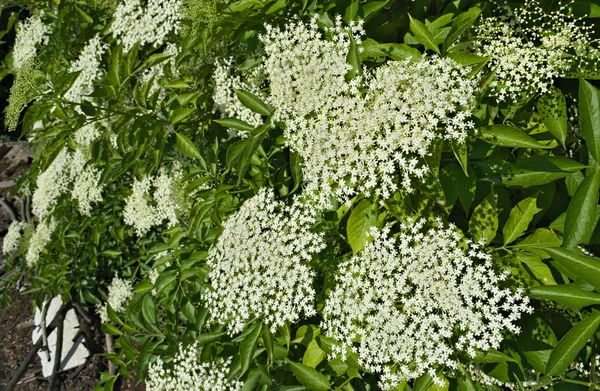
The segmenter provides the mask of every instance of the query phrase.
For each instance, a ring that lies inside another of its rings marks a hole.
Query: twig
[[[46,320],[49,304],[50,306],[50,302],[49,300],[45,300],[43,304],[43,308],[42,309],[40,326],[41,328],[43,345],[42,347],[43,349],[46,353],[46,361],[50,361],[49,349],[48,340],[48,336],[46,324]]]
[[[27,194],[25,200],[25,214],[26,220],[29,224],[30,223],[32,218],[30,210],[31,199],[31,195],[29,194]]]
[[[29,365],[33,360],[35,356],[42,346],[43,342],[43,338],[41,336],[36,342],[26,358],[21,364],[10,380],[6,385],[6,390],[13,390],[16,385],[25,373]],[[56,316],[47,328],[51,333],[56,326],[58,322]],[[67,305],[63,305],[58,312],[62,317],[69,307]]]
[[[2,207],[4,209],[11,219],[11,221],[13,221],[17,220],[17,218],[13,210],[3,198],[0,198],[0,204]]]
[[[21,323],[16,326],[16,329],[21,329],[33,327],[35,326],[35,324],[33,320],[29,320]]]
[[[106,350],[108,354],[114,353],[113,343],[113,339],[112,335],[106,334],[105,333],[105,338]],[[117,366],[109,360],[108,363],[109,369],[109,373],[112,375],[116,374],[117,370]]]
[[[56,317],[58,321],[57,335],[55,349],[54,362],[52,374],[49,382],[48,391],[52,391],[55,387],[59,372],[62,359],[63,332],[64,330],[64,317],[63,313],[57,313]]]
[[[93,321],[86,311],[84,311],[78,303],[73,303],[73,306],[81,317],[89,324],[93,324]]]

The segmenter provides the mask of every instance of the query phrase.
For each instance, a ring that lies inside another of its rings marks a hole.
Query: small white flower
[[[224,223],[223,232],[211,250],[207,263],[210,268],[209,277],[213,290],[207,292],[207,300],[214,320],[227,326],[230,334],[240,332],[248,321],[256,317],[263,319],[273,332],[287,322],[297,322],[302,315],[310,316],[315,314],[313,281],[314,273],[307,264],[324,246],[322,235],[310,232],[310,228],[315,222],[314,210],[297,199],[291,207],[274,199],[273,191],[263,187],[255,196],[248,200]]]
[[[25,230],[28,225],[25,221],[20,221],[16,220],[11,223],[5,236],[3,240],[3,244],[2,253],[5,254],[9,253],[15,250],[19,247],[20,240]]]
[[[108,287],[108,295],[107,302],[101,305],[97,304],[97,312],[103,323],[108,322],[107,307],[107,303],[108,303],[115,312],[123,312],[126,308],[129,301],[133,295],[133,285],[131,281],[122,279],[115,276]]]
[[[217,362],[204,363],[200,361],[200,347],[197,342],[186,348],[180,346],[179,350],[174,356],[172,361],[167,364],[159,357],[156,362],[150,364],[146,381],[147,391],[237,391],[241,390],[243,383],[235,380],[229,380],[228,375],[232,361],[231,358],[226,359],[219,363]]]
[[[20,69],[34,59],[37,53],[37,48],[40,44],[45,45],[48,41],[48,35],[50,30],[48,26],[44,25],[41,19],[43,13],[31,16],[23,22],[18,22],[18,26],[13,53],[13,66],[16,71]]]
[[[107,45],[101,42],[100,34],[98,34],[88,41],[88,43],[84,48],[76,61],[70,67],[69,72],[73,72],[80,71],[79,75],[69,90],[65,93],[64,98],[70,102],[79,103],[83,97],[93,92],[93,83],[102,77],[101,58],[107,47]]]
[[[461,244],[462,239],[458,229],[451,225],[446,228],[438,220],[438,226],[423,232],[425,219],[413,223],[404,225],[398,237],[394,239],[387,228],[382,231],[371,229],[372,239],[359,254],[340,264],[335,285],[325,302],[322,326],[328,335],[341,344],[334,347],[334,356],[345,356],[349,350],[358,354],[360,364],[368,371],[382,374],[380,385],[384,391],[393,388],[401,381],[414,379],[426,373],[435,373],[436,369],[456,368],[457,354],[462,353],[473,357],[477,352],[497,348],[502,340],[504,331],[519,333],[515,323],[523,312],[529,312],[528,299],[521,290],[500,289],[498,285],[507,275],[494,273],[490,255],[482,251],[474,243],[466,242],[474,252],[465,251]]]
[[[25,257],[27,265],[31,267],[36,265],[42,252],[50,241],[51,237],[57,226],[57,222],[53,219],[41,221],[29,240],[28,249]]]

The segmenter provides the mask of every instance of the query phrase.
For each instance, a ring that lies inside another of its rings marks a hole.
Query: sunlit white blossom
[[[352,67],[346,62],[352,39],[359,45],[362,32],[360,24],[343,29],[339,20],[336,27],[325,30],[333,37],[327,40],[313,19],[309,25],[299,22],[288,24],[284,30],[266,26],[266,34],[261,36],[266,55],[264,65],[270,90],[268,102],[276,108],[274,119],[283,123],[287,144],[303,159],[303,176],[306,183],[306,192],[313,194],[321,206],[327,206],[332,195],[346,202],[358,192],[368,195],[375,193],[387,199],[400,185],[410,191],[412,178],[423,178],[428,171],[424,159],[430,152],[430,146],[434,140],[444,138],[462,143],[469,129],[474,128],[470,118],[477,82],[469,78],[468,69],[447,58],[428,57],[418,60],[392,61],[349,82],[347,76]]]
[[[334,356],[346,356],[348,349],[358,354],[359,363],[369,372],[381,373],[381,389],[391,389],[404,380],[414,379],[426,373],[434,375],[437,369],[457,369],[457,355],[464,354],[473,358],[476,352],[498,348],[505,331],[519,333],[517,322],[523,312],[529,312],[528,299],[519,288],[515,291],[498,286],[507,277],[508,271],[498,275],[494,270],[490,255],[469,241],[465,241],[454,226],[445,227],[439,220],[436,227],[425,230],[423,219],[402,225],[398,238],[392,237],[389,227],[381,231],[375,228],[371,230],[372,239],[361,252],[340,264],[334,287],[325,301],[322,326],[328,335],[340,344],[333,348]]]
[[[67,147],[63,148],[44,172],[38,175],[36,182],[37,187],[32,196],[32,211],[39,219],[43,219],[53,208],[56,204],[59,197],[67,191],[71,182],[70,167],[72,156]]]
[[[208,363],[200,361],[200,345],[196,342],[187,347],[180,346],[179,350],[174,356],[172,361],[167,364],[159,357],[154,363],[150,364],[146,381],[146,389],[149,391],[178,391],[182,390],[191,391],[236,391],[241,390],[243,383],[235,380],[230,380],[228,375],[231,364],[231,358],[225,359],[220,362],[212,362]]]
[[[31,237],[28,244],[28,249],[25,257],[27,265],[31,267],[35,266],[39,260],[41,254],[51,239],[51,237],[57,226],[57,222],[53,219],[41,221],[36,228]]]
[[[133,295],[133,286],[132,282],[115,276],[108,287],[108,294],[107,303],[97,305],[96,310],[103,323],[108,322],[107,305],[108,303],[115,312],[123,312],[126,308],[129,301]]]
[[[124,0],[118,6],[114,14],[114,20],[111,27],[114,36],[122,44],[125,51],[127,52],[137,43],[144,45],[150,43],[155,47],[160,47],[171,32],[177,33],[181,29],[180,23],[182,16],[180,12],[182,0],[148,0],[143,6],[141,0]]]
[[[311,227],[315,222],[314,209],[303,205],[298,198],[291,207],[275,199],[273,191],[263,188],[253,197],[244,202],[240,209],[228,218],[223,227],[223,232],[211,250],[207,263],[210,268],[209,278],[213,289],[207,292],[207,300],[214,320],[227,325],[229,332],[233,334],[241,331],[249,320],[258,317],[274,331],[286,322],[297,322],[301,316],[315,315],[313,282],[314,274],[308,263],[324,246],[322,234],[311,232]]]
[[[9,227],[7,232],[3,239],[2,252],[4,254],[10,253],[18,248],[20,241],[25,229],[29,225],[24,221],[14,220]]]
[[[18,26],[13,53],[13,66],[15,70],[20,69],[34,59],[37,53],[37,48],[40,44],[45,45],[48,41],[48,34],[50,30],[49,26],[44,25],[41,19],[44,13],[39,14],[31,15],[28,19],[22,22],[18,22]]]
[[[76,61],[69,67],[69,72],[80,72],[73,84],[65,94],[64,97],[67,100],[75,103],[79,103],[83,97],[92,93],[94,89],[93,84],[96,80],[100,79],[102,75],[101,58],[107,47],[107,45],[102,42],[99,33],[87,42],[87,44],[84,48]]]

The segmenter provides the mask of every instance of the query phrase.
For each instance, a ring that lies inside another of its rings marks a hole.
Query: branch
[[[60,366],[62,359],[63,332],[64,330],[64,315],[61,313],[57,313],[56,317],[58,321],[57,335],[55,349],[54,362],[52,374],[49,382],[48,391],[52,391],[54,389],[56,382],[58,378],[58,374],[60,370]]]
[[[0,198],[0,204],[2,207],[4,209],[11,219],[11,221],[13,221],[17,220],[17,218],[13,210],[3,198]]]
[[[114,353],[113,343],[113,339],[112,335],[106,334],[105,333],[105,338],[106,350],[108,354]],[[112,375],[116,374],[117,370],[118,369],[116,365],[110,361],[110,358],[108,362],[109,369],[109,373]]]

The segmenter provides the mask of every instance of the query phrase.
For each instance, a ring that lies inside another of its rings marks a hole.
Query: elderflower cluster
[[[39,260],[40,256],[42,252],[50,241],[53,234],[57,226],[57,222],[53,219],[41,221],[36,228],[31,237],[28,244],[28,249],[25,257],[27,265],[31,267],[35,266]]]
[[[266,25],[266,33],[260,37],[265,46],[264,68],[270,85],[269,103],[276,108],[274,119],[285,124],[284,133],[290,148],[303,158],[303,176],[309,193],[314,194],[320,206],[326,206],[332,194],[343,201],[349,200],[357,191],[369,195],[373,192],[387,199],[398,187],[397,174],[401,175],[401,186],[411,191],[411,178],[422,178],[428,170],[423,158],[429,154],[429,148],[433,140],[443,138],[463,142],[469,129],[474,126],[470,118],[477,83],[468,76],[469,70],[449,59],[426,57],[417,61],[391,61],[372,72],[348,81],[347,76],[351,68],[346,59],[351,46],[351,37],[359,46],[362,27],[352,25],[347,29],[338,26],[325,31],[333,37],[325,40],[314,19],[307,25],[300,22],[290,24],[282,30]]]
[[[451,224],[447,228],[438,220],[436,227],[424,231],[425,219],[402,225],[398,238],[391,237],[389,227],[381,231],[371,228],[372,239],[361,252],[341,264],[336,279],[336,284],[325,301],[322,325],[328,335],[340,344],[333,349],[335,356],[346,356],[348,349],[358,354],[360,364],[368,371],[381,374],[381,387],[385,390],[391,389],[404,380],[414,379],[429,372],[434,378],[437,368],[456,369],[458,353],[474,357],[477,351],[485,351],[498,347],[506,330],[517,334],[520,330],[515,324],[523,312],[530,312],[529,301],[520,289],[515,291],[499,288],[499,283],[507,277],[508,272],[499,275],[494,272],[490,256],[468,240],[466,249],[459,230]]]
[[[107,302],[103,304],[97,304],[96,310],[102,321],[104,323],[108,321],[107,306],[109,305],[116,312],[123,312],[126,308],[129,301],[133,296],[134,292],[133,289],[133,285],[131,281],[122,279],[115,276],[108,287],[108,293]]]
[[[192,391],[236,391],[241,390],[243,383],[238,381],[228,379],[228,374],[231,363],[231,358],[225,359],[220,363],[212,362],[208,363],[200,361],[200,345],[196,342],[187,347],[180,346],[178,352],[174,355],[173,359],[168,366],[160,357],[154,363],[150,364],[146,381],[146,387],[148,391],[177,391],[181,390]]]
[[[41,20],[43,13],[30,16],[27,20],[18,23],[18,30],[15,39],[15,45],[13,51],[13,66],[15,70],[18,70],[30,63],[35,57],[37,53],[37,46],[47,44],[48,40],[48,36],[50,29]]]
[[[259,318],[269,325],[272,333],[285,322],[296,322],[301,315],[310,316],[315,314],[314,304],[315,292],[312,286],[314,274],[308,264],[316,253],[325,248],[322,235],[310,231],[310,227],[316,222],[314,209],[306,206],[297,198],[291,207],[276,200],[272,190],[263,188],[253,197],[249,199],[224,223],[223,232],[215,245],[211,248],[207,263],[210,269],[209,277],[213,290],[207,291],[207,300],[214,320],[227,326],[231,335],[241,331],[250,319]]]
[[[69,67],[69,72],[80,72],[77,78],[69,90],[65,93],[64,98],[70,102],[79,103],[83,97],[92,93],[94,89],[92,84],[102,77],[101,60],[103,53],[106,51],[107,45],[101,41],[100,35],[96,34],[87,44],[84,48],[76,61]]]
[[[125,0],[119,4],[114,14],[114,20],[111,27],[114,36],[123,46],[125,52],[127,52],[137,43],[144,45],[150,43],[155,47],[161,46],[165,41],[168,35],[172,32],[178,33],[181,27],[180,23],[182,16],[180,11],[182,0],[148,0],[144,7],[140,0]]]
[[[16,220],[11,223],[5,236],[4,237],[2,247],[2,253],[5,254],[9,253],[17,249],[19,246],[20,241],[23,234],[28,225],[27,222]]]
[[[42,219],[52,212],[60,197],[72,187],[70,192],[71,198],[77,201],[79,212],[83,215],[90,216],[91,204],[102,201],[103,186],[100,181],[101,172],[94,163],[89,161],[89,157],[83,150],[79,149],[72,153],[65,147],[56,157],[46,170],[37,177],[37,187],[32,196],[32,211],[38,218]]]
[[[160,225],[166,220],[168,228],[172,227],[178,223],[178,214],[181,209],[176,200],[177,187],[182,178],[182,172],[180,166],[174,164],[170,174],[164,169],[160,170],[159,175],[155,177],[147,176],[140,180],[135,179],[132,189],[132,194],[125,200],[126,204],[124,210],[124,220],[126,224],[133,226],[138,236],[144,236],[152,227]],[[150,195],[152,189],[152,197]]]
[[[238,75],[233,74],[233,57],[216,62],[213,78],[215,85],[212,98],[214,102],[214,111],[218,111],[223,118],[234,117],[254,126],[259,126],[263,122],[260,114],[254,112],[241,103],[236,94],[237,89],[245,90],[253,93],[258,96],[261,96],[260,90],[261,78],[255,73],[255,77],[245,77],[249,80],[244,80]],[[247,133],[238,131],[232,132],[238,136],[246,137]],[[252,74],[246,75],[251,76]]]
[[[495,77],[490,86],[496,91],[496,97],[499,101],[523,99],[536,93],[545,93],[552,84],[554,78],[563,76],[574,68],[596,67],[600,52],[594,45],[596,41],[591,38],[593,31],[591,27],[580,24],[580,20],[569,15],[568,4],[562,5],[559,10],[548,13],[543,10],[537,0],[526,0],[522,7],[512,10],[506,6],[508,14],[484,18],[476,30],[475,52],[479,55],[490,58],[487,66],[495,72]]]

